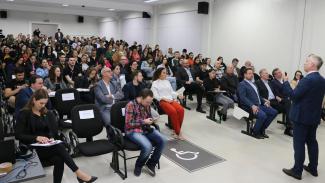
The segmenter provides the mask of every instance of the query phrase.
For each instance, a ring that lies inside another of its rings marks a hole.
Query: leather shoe
[[[261,135],[261,136],[265,138],[269,138],[269,136],[264,133]]]
[[[301,180],[301,174],[300,176],[295,174],[292,169],[282,169],[282,170],[285,174],[294,178],[298,180]]]
[[[287,128],[284,132],[284,134],[289,136],[292,137],[293,137],[293,133],[292,130],[288,129]]]
[[[196,111],[202,113],[207,113],[201,108],[197,108]]]
[[[309,167],[310,166],[303,165],[303,169],[315,177],[318,177],[318,172],[316,171],[317,172],[312,172]]]

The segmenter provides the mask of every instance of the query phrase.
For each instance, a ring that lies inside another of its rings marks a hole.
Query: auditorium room
[[[195,183],[199,182],[210,183],[325,183],[325,68],[323,64],[325,57],[325,0],[55,0],[0,0],[0,183],[28,182],[33,183],[102,183],[111,182],[174,183],[178,182]]]

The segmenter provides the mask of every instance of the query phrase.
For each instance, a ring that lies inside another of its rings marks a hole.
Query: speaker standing
[[[300,80],[296,88],[293,91],[288,80],[288,75],[284,79],[285,81],[283,91],[289,96],[292,101],[292,107],[290,113],[290,118],[293,123],[293,136],[294,158],[295,162],[293,168],[289,169],[283,169],[284,173],[297,179],[301,180],[302,173],[303,169],[316,177],[318,176],[317,168],[318,162],[318,153],[319,155],[318,144],[316,138],[316,133],[321,117],[321,108],[325,90],[325,78],[318,72],[323,63],[322,59],[317,55],[311,54],[307,58],[304,64],[304,69],[307,74],[304,78]],[[304,166],[305,157],[305,144],[307,144],[309,159],[309,164]]]

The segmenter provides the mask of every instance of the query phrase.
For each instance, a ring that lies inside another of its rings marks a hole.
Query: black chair
[[[126,109],[125,108],[128,102],[126,101],[120,101],[122,102],[115,103],[111,108],[111,117],[110,136],[111,139],[118,148],[118,150],[115,155],[117,163],[116,164],[116,170],[123,180],[127,178],[127,165],[126,161],[132,159],[139,157],[137,156],[127,157],[125,151],[140,151],[140,147],[125,136],[125,116],[122,111]],[[124,169],[124,173],[121,172],[119,166],[118,168],[119,162],[119,157],[123,158]],[[159,126],[155,125],[155,128],[159,130]],[[158,169],[160,168],[160,164],[158,162]]]
[[[221,123],[222,121],[222,116],[219,110],[219,108],[222,104],[219,103],[215,101],[215,96],[217,93],[213,91],[209,91],[205,93],[206,97],[207,104],[208,104],[210,109],[209,110],[209,115],[205,117],[207,117],[209,119],[218,123]],[[218,113],[219,119],[216,119],[216,111],[218,111]]]
[[[80,97],[79,93],[76,89],[72,88],[68,88],[66,89],[61,89],[56,91],[55,96],[55,103],[54,107],[57,112],[57,114],[59,118],[59,126],[60,132],[61,130],[60,136],[64,141],[68,142],[69,147],[66,147],[71,155],[75,156],[77,155],[73,150],[76,148],[71,143],[71,139],[72,141],[74,135],[72,131],[68,132],[68,136],[63,132],[66,130],[72,129],[72,123],[68,122],[68,120],[71,120],[71,109],[75,106],[79,105],[80,103]]]
[[[91,139],[95,136],[102,132],[104,126],[101,117],[99,110],[94,104],[83,104],[85,105],[80,105],[73,107],[71,112],[72,128],[73,132],[76,134],[76,138],[73,140],[78,151],[81,154],[88,157],[101,155],[114,152],[117,150],[116,146],[108,141],[107,139],[88,141],[81,143],[79,142],[78,138],[82,138]],[[115,164],[115,156],[112,156],[112,163]],[[111,167],[115,170],[115,167]]]
[[[154,99],[152,105],[153,108],[157,111],[159,115],[167,115],[168,117],[168,122],[164,124],[170,129],[173,129],[171,121],[171,118],[163,111],[159,105],[159,101],[156,99]]]
[[[239,92],[237,92],[238,102],[238,107],[244,110],[249,113],[249,117],[244,117],[244,118],[246,122],[246,130],[243,130],[240,132],[244,134],[255,138],[254,133],[253,135],[253,130],[255,122],[255,115],[251,112],[253,111],[249,111],[245,110],[245,109],[242,105],[240,101],[240,96]]]

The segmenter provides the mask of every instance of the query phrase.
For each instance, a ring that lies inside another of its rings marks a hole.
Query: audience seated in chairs
[[[152,102],[153,98],[153,92],[149,89],[144,89],[136,99],[128,103],[125,110],[126,115],[125,118],[125,123],[126,135],[130,140],[139,145],[141,149],[141,153],[136,162],[134,172],[135,176],[140,176],[143,166],[146,167],[151,176],[155,176],[155,167],[159,161],[164,147],[166,143],[166,138],[157,130],[151,127],[153,120],[151,114],[150,106]]]
[[[289,117],[289,114],[291,106],[291,102],[287,95],[284,93],[283,88],[283,76],[282,72],[279,68],[275,68],[272,72],[272,76],[275,78],[270,82],[270,85],[273,91],[277,101],[283,106],[283,111],[286,117],[283,122],[285,124],[286,128],[284,132],[284,134],[291,136],[292,136],[292,123]]]
[[[80,93],[80,97],[83,102],[87,104],[91,103],[92,105],[94,102],[94,97],[95,99],[94,92],[94,88],[97,84],[98,81],[97,70],[95,67],[89,67],[87,70],[85,75],[77,78],[75,84],[74,88],[90,89],[89,90],[89,92],[82,92]]]
[[[17,119],[19,112],[27,103],[30,98],[34,92],[42,88],[43,88],[43,80],[40,76],[36,75],[33,75],[30,79],[30,86],[20,90],[18,94],[17,95],[15,105],[15,115],[16,119]],[[47,105],[48,108],[51,108],[50,102],[48,102]]]
[[[136,71],[138,71],[138,62],[134,61],[130,63],[127,71],[125,74],[126,83],[127,82],[133,81],[132,80],[132,74]]]
[[[146,85],[143,82],[143,77],[142,72],[138,71],[134,71],[131,77],[132,79],[133,80],[125,84],[122,90],[124,94],[124,100],[130,101],[128,100],[134,100],[145,87],[146,89]]]
[[[184,86],[186,91],[195,93],[197,96],[197,107],[196,111],[203,113],[205,113],[205,112],[202,108],[202,99],[204,91],[203,86],[195,82],[195,74],[191,68],[190,67],[188,60],[184,60],[183,62],[183,66],[181,67],[179,67],[177,74],[177,82],[178,82],[182,85],[180,86]]]
[[[225,74],[222,77],[220,81],[221,89],[222,90],[226,91],[226,95],[232,99],[232,100],[236,102],[238,101],[237,94],[238,82],[239,84],[238,78],[234,73],[234,66],[231,64],[230,63],[227,67]]]
[[[175,138],[183,140],[184,139],[182,135],[181,134],[181,127],[183,122],[184,116],[184,110],[182,106],[178,103],[177,98],[183,99],[183,96],[174,91],[173,90],[170,83],[167,79],[167,72],[165,68],[158,68],[154,75],[152,84],[151,88],[152,92],[153,90],[154,98],[159,101],[159,105],[160,107],[168,116],[171,119],[172,127],[174,131],[172,135]]]
[[[113,65],[112,68],[113,74],[112,81],[116,83],[117,83],[118,86],[122,88],[123,88],[126,83],[125,79],[125,75],[123,74],[121,74],[121,66],[117,64],[115,65]]]
[[[76,59],[73,57],[69,57],[68,64],[63,71],[63,75],[66,83],[71,87],[74,87],[75,82],[77,78],[78,77],[82,76],[82,71],[80,66],[76,64]]]
[[[50,68],[51,68],[48,63],[47,59],[42,59],[41,67],[37,68],[36,70],[36,74],[43,78],[44,80],[47,76],[48,78]]]
[[[297,70],[294,75],[294,77],[292,81],[291,79],[290,85],[292,89],[295,89],[301,79],[304,77],[301,71],[299,70]]]
[[[62,77],[62,75],[61,68],[58,66],[52,66],[49,72],[49,77],[44,80],[44,85],[48,90],[52,91],[56,91],[60,89],[63,89],[68,88]]]
[[[95,87],[94,91],[95,95],[95,103],[99,109],[102,117],[102,119],[106,127],[111,124],[110,115],[110,110],[112,105],[116,102],[123,99],[124,97],[123,93],[116,83],[111,81],[112,77],[112,72],[110,68],[104,67],[101,71],[102,78]]]
[[[6,86],[4,90],[4,96],[7,100],[10,107],[15,108],[15,105],[16,97],[19,92],[20,91],[25,88],[29,86],[28,85],[26,82],[25,77],[25,72],[23,67],[19,67],[15,69],[15,78],[11,79],[5,86]]]
[[[27,145],[34,143],[48,143],[54,140],[58,139],[58,125],[55,117],[52,112],[47,110],[45,106],[48,101],[48,96],[47,91],[43,89],[39,89],[33,93],[25,107],[21,111],[19,116],[18,121],[16,128],[16,138],[21,142]],[[64,164],[66,164],[76,175],[79,182],[94,182],[98,177],[93,177],[84,172],[80,170],[66,150],[63,144],[59,143],[48,147],[34,147],[41,161],[49,161],[54,164],[53,175],[53,183],[61,183],[63,175],[64,169]]]
[[[145,78],[148,80],[152,79],[153,75],[155,71],[155,67],[156,69],[154,62],[153,63],[153,59],[150,55],[147,59],[147,60],[142,61],[141,66],[141,71],[142,71],[144,75],[144,79]]]
[[[238,89],[240,96],[239,95],[240,102],[245,111],[252,113],[256,116],[256,122],[253,129],[253,133],[252,135],[256,138],[260,139],[264,138],[268,138],[268,135],[266,135],[265,131],[277,115],[277,111],[271,107],[269,102],[268,101],[264,101],[259,94],[257,88],[253,82],[254,73],[252,68],[247,68],[244,72],[244,79],[243,81],[239,83]]]
[[[214,70],[209,70],[208,73],[209,73],[209,77],[204,80],[204,87],[206,92],[214,92],[215,90],[216,94],[214,96],[214,100],[216,103],[220,103],[223,106],[221,111],[223,120],[226,121],[227,119],[227,110],[234,107],[234,101],[220,92],[220,83],[218,79],[216,79],[216,71]],[[219,92],[221,93],[218,93]]]
[[[167,79],[170,82],[173,89],[175,91],[177,90],[177,86],[176,77],[174,75],[173,71],[170,66],[169,67],[168,61],[166,57],[164,57],[162,63],[163,64],[158,65],[157,68],[164,68],[166,69]]]

